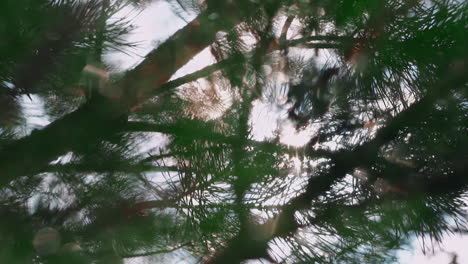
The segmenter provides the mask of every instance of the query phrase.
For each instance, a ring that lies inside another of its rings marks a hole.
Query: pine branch
[[[158,208],[168,208],[187,209],[191,209],[196,210],[197,208],[204,209],[219,209],[224,208],[224,209],[228,208],[234,211],[239,205],[228,203],[211,203],[192,205],[183,204],[176,201],[181,199],[177,198],[179,199],[165,200],[145,201],[136,203],[133,205],[134,207],[143,208],[147,210]],[[281,205],[265,205],[249,204],[242,205],[246,207],[246,208],[262,210],[276,210],[281,209]]]
[[[130,173],[153,172],[159,172],[178,171],[178,168],[174,166],[158,166],[146,164],[126,164],[115,166],[110,167],[105,165],[97,166],[91,166],[86,164],[74,163],[69,163],[67,164],[58,164],[50,165],[45,168],[43,172],[57,172],[86,173],[97,173],[120,172]]]
[[[64,153],[85,142],[90,143],[94,140],[107,136],[115,132],[120,120],[126,116],[128,110],[144,102],[152,93],[169,79],[172,74],[202,50],[213,42],[217,31],[233,26],[233,23],[223,23],[210,19],[208,13],[202,13],[193,21],[177,32],[159,47],[151,52],[142,63],[125,75],[122,81],[115,86],[122,91],[122,96],[118,98],[106,98],[99,96],[95,96],[88,102],[75,111],[57,120],[40,130],[36,130],[28,136],[10,143],[0,151],[0,186],[4,187],[11,181],[21,176],[35,174],[43,169],[50,162]],[[238,10],[231,7],[230,21],[234,23],[236,17],[240,23],[241,18],[235,15]]]
[[[288,16],[282,28],[281,33],[279,39],[280,45],[286,41],[287,37],[287,33],[295,17],[296,16]]]
[[[242,18],[239,17],[237,8],[233,7],[230,11],[230,23],[221,23],[215,19],[210,19],[209,13],[203,13],[187,25],[182,29],[178,31],[170,38],[157,48],[148,54],[143,62],[126,74],[122,81],[117,86],[123,91],[123,95],[118,99],[123,111],[130,109],[140,104],[153,94],[155,90],[159,88],[170,79],[171,76],[197,54],[214,42],[216,32],[232,28],[237,23],[241,22]],[[221,14],[222,17],[226,14]]]
[[[377,154],[380,148],[395,138],[403,128],[416,125],[427,117],[434,102],[438,99],[448,95],[453,90],[463,86],[466,81],[466,73],[467,70],[466,63],[461,67],[458,70],[446,73],[448,77],[437,84],[426,94],[426,96],[403,111],[389,121],[387,125],[378,132],[374,139],[352,150],[346,150],[335,153],[328,156],[332,161],[333,165],[330,171],[327,173],[310,177],[304,193],[294,198],[286,205],[282,209],[280,214],[276,217],[265,222],[265,224],[254,227],[253,230],[270,230],[264,238],[258,237],[259,233],[251,233],[241,232],[229,241],[226,248],[221,250],[211,259],[206,262],[211,264],[220,263],[237,263],[247,259],[268,256],[267,250],[269,241],[276,237],[293,235],[300,226],[296,222],[294,215],[298,210],[308,209],[312,201],[329,190],[337,182],[353,169],[361,165],[366,165],[371,164],[378,158]],[[270,225],[274,222],[274,228],[272,231]],[[460,59],[462,62],[467,60]]]
[[[154,124],[146,122],[129,121],[123,130],[129,132],[156,132],[179,136],[183,138],[190,139],[206,140],[208,141],[225,143],[231,145],[238,144],[239,140],[237,137],[231,136],[226,136],[220,133],[214,132],[208,127],[200,127],[201,124],[195,122],[187,123],[186,125],[182,124],[169,125],[159,124]]]
[[[229,9],[229,23],[219,23],[215,20],[210,19],[208,13],[203,13],[190,23],[176,33],[160,46],[148,54],[146,58],[142,63],[125,75],[122,81],[116,84],[117,89],[122,89],[122,96],[118,98],[107,98],[97,95],[78,109],[53,122],[40,130],[36,130],[28,136],[12,142],[3,148],[0,152],[0,186],[6,186],[11,181],[21,176],[33,175],[41,171],[52,161],[61,155],[86,142],[89,143],[114,133],[129,110],[133,109],[155,93],[158,93],[158,88],[162,88],[162,92],[183,80],[179,79],[164,87],[162,87],[176,70],[182,66],[202,50],[213,42],[216,32],[232,25],[241,21],[237,8]],[[186,77],[187,80],[217,69],[218,65],[225,66],[230,62],[221,62],[216,66],[212,66]]]
[[[222,70],[227,68],[236,67],[244,61],[243,58],[236,57],[232,57],[225,60],[212,64],[201,69],[197,71],[178,78],[174,80],[165,83],[159,88],[154,90],[153,95],[160,95],[170,91],[182,85],[210,75],[211,74],[219,70]],[[310,40],[309,37],[291,40],[285,40],[283,43],[284,47],[292,47],[294,46],[303,48],[316,49],[338,49],[343,47],[343,43],[330,42],[312,43],[308,43]],[[272,42],[269,46],[275,48],[269,49],[269,53],[275,51],[282,46],[275,45]],[[245,55],[248,57],[250,55]]]
[[[237,58],[228,58],[228,59],[212,64],[201,69],[197,71],[178,78],[174,80],[164,83],[160,88],[154,91],[153,95],[160,95],[170,91],[182,85],[196,80],[210,75],[218,70],[222,70],[228,67],[235,67],[239,65]]]
[[[120,257],[125,258],[132,258],[150,256],[160,254],[165,254],[170,253],[179,249],[192,245],[192,242],[185,242],[187,243],[180,244],[180,245],[173,248],[159,250],[142,253],[136,254],[129,254],[123,255]]]

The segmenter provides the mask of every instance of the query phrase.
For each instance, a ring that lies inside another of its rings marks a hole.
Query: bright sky
[[[450,264],[453,258],[453,254],[456,253],[457,255],[457,260],[459,264],[468,263],[468,235],[443,235],[441,247],[434,248],[434,252],[426,252],[426,256],[422,251],[417,239],[413,239],[412,247],[404,251],[402,250],[398,252],[399,262],[401,264]]]
[[[137,49],[127,49],[129,55],[122,52],[113,52],[105,57],[106,60],[119,68],[119,70],[125,70],[134,67],[141,61],[142,61],[144,56],[160,43],[171,36],[175,32],[187,24],[182,18],[174,14],[169,4],[165,1],[155,1],[152,3],[145,7],[144,10],[137,10],[133,7],[129,6],[124,8],[115,15],[117,19],[123,17],[130,19],[136,28],[132,33],[127,36],[127,41],[131,43],[138,43]]]

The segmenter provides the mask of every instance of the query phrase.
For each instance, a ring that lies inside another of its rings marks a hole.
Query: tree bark
[[[148,54],[142,63],[126,74],[124,78],[114,86],[122,91],[122,96],[115,98],[108,98],[97,95],[78,109],[53,122],[42,129],[33,131],[30,135],[12,142],[3,148],[0,152],[0,188],[5,187],[13,180],[26,175],[33,175],[41,171],[53,160],[81,144],[89,143],[117,131],[116,127],[126,118],[126,114],[152,95],[154,91],[168,81],[172,74],[215,40],[215,33],[220,30],[226,30],[242,20],[237,9],[231,8],[224,11],[229,10],[231,23],[221,23],[216,19],[210,19],[209,13],[203,13],[176,33],[160,46]]]

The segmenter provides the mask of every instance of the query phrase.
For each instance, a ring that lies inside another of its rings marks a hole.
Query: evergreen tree
[[[467,131],[467,3],[454,0],[426,1],[406,0],[373,1],[363,0],[317,1],[297,0],[234,1],[224,0],[166,0],[181,18],[196,13],[195,18],[148,54],[138,66],[116,75],[102,56],[110,51],[136,46],[123,38],[133,29],[126,19],[114,20],[114,14],[125,7],[145,9],[152,1],[94,0],[4,0],[0,5],[0,57],[0,217],[0,262],[11,263],[122,263],[129,259],[174,263],[184,259],[206,263],[238,263],[250,259],[261,259],[274,263],[391,263],[397,261],[395,253],[415,236],[424,241],[424,249],[431,249],[448,232],[466,233]],[[22,111],[22,99],[43,101],[46,113],[52,122],[25,135],[23,129],[30,116]],[[217,62],[190,74],[171,80],[173,74],[203,50],[209,50]],[[271,131],[271,135],[261,139],[256,130],[265,114],[258,110],[260,104],[270,109],[276,123],[259,129]],[[307,143],[298,148],[283,143],[290,133],[308,134]]]

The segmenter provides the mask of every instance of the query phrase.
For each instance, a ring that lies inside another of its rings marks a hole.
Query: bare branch
[[[279,40],[280,44],[285,42],[287,37],[287,33],[295,17],[296,16],[288,16],[282,28],[281,33]]]

